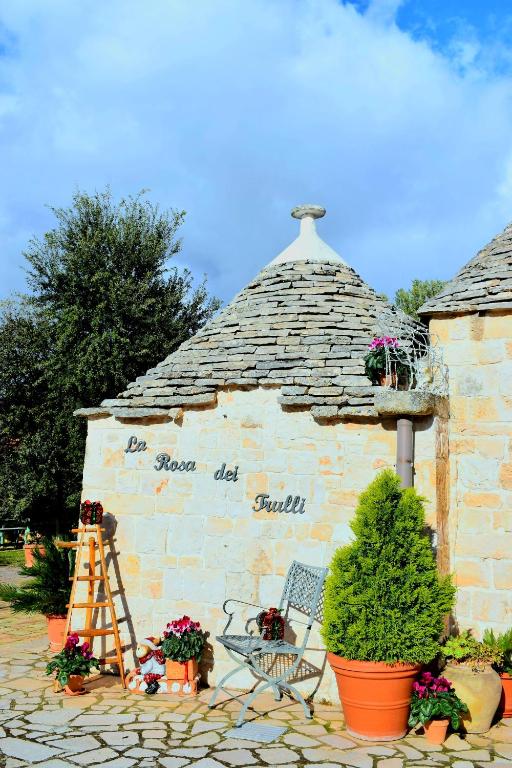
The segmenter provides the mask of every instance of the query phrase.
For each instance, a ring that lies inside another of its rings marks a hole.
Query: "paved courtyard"
[[[226,737],[240,708],[236,702],[226,703],[212,712],[206,708],[209,691],[204,691],[195,699],[168,700],[163,697],[142,697],[124,691],[116,678],[108,676],[89,682],[89,694],[75,698],[53,693],[50,679],[43,674],[48,655],[46,651],[45,620],[41,617],[14,616],[5,605],[0,604],[0,747],[2,768],[19,768],[35,764],[39,768],[76,768],[82,766],[109,768],[181,768],[237,768],[245,766],[332,768],[336,766],[351,766],[355,768],[401,768],[427,766],[470,768],[474,766],[512,767],[512,720],[498,725],[487,735],[462,738],[452,735],[443,747],[428,746],[424,738],[413,734],[397,743],[370,744],[347,737],[339,706],[316,705],[313,721],[305,721],[301,709],[288,701],[277,703],[263,696],[256,702],[257,710],[250,717],[259,724],[284,726],[287,730],[280,738],[269,744]]]

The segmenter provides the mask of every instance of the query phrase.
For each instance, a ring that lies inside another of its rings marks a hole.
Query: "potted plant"
[[[33,553],[36,548],[44,554],[44,546],[39,543],[40,535],[36,534],[35,538],[28,527],[24,531],[23,537],[24,547],[23,545],[25,564],[28,568],[32,567],[34,561],[33,557]]]
[[[368,348],[368,352],[364,359],[365,367],[365,374],[374,385],[386,386],[395,388],[406,380],[409,372],[407,364],[407,354],[396,337],[383,336],[374,338]]]
[[[47,620],[50,649],[53,653],[62,650],[64,642],[64,631],[70,592],[70,577],[72,573],[72,561],[69,552],[58,548],[51,539],[44,539],[42,543],[43,551],[37,549],[33,551],[34,562],[32,567],[22,566],[19,571],[23,575],[29,577],[27,581],[19,586],[8,584],[0,584],[0,599],[10,603],[11,607],[15,612],[34,613],[40,612],[46,616]]]
[[[77,695],[86,691],[83,686],[84,678],[90,674],[92,668],[99,668],[99,661],[93,657],[88,641],[79,646],[79,637],[75,632],[68,636],[64,647],[46,666],[46,675],[54,675],[58,684],[64,689],[67,695]]]
[[[459,698],[451,686],[451,682],[443,677],[434,677],[431,672],[425,671],[421,676],[419,681],[413,684],[413,692],[411,700],[411,709],[408,723],[410,727],[414,727],[418,724],[423,724],[427,741],[434,744],[442,744],[446,737],[447,728],[450,723],[453,730],[457,731],[460,726],[460,714],[467,712],[467,707]]]
[[[328,651],[328,659],[335,674],[348,731],[359,738],[377,740],[401,738],[406,733],[413,682],[422,665],[434,659],[439,652],[439,639],[443,629],[443,619],[453,606],[454,590],[450,578],[439,576],[429,537],[426,532],[423,500],[414,489],[400,489],[400,478],[390,470],[384,470],[361,496],[351,527],[355,535],[355,541],[336,550],[326,583],[322,634]]]
[[[499,674],[502,684],[502,694],[500,704],[500,711],[503,717],[512,717],[512,628],[503,633],[495,636],[493,630],[486,629],[483,636],[483,643],[497,650],[501,653],[502,657],[499,661],[494,663],[494,669]]]
[[[265,640],[280,640],[284,638],[285,624],[281,609],[272,607],[267,610],[264,610],[259,613],[256,618],[256,623],[261,636]]]
[[[166,677],[168,681],[190,682],[194,680],[198,673],[198,666],[206,640],[206,634],[201,630],[200,623],[192,621],[189,616],[184,616],[180,619],[174,620],[167,624],[167,628],[163,633],[164,638],[160,648],[166,661]]]
[[[463,718],[463,725],[465,730],[470,733],[483,733],[488,731],[499,704],[502,692],[502,684],[497,672],[493,669],[493,665],[499,665],[502,661],[502,652],[475,639],[469,629],[457,636],[447,639],[442,650],[443,655],[447,662],[445,669],[447,676],[452,680],[452,684],[458,696],[467,703],[468,711]]]

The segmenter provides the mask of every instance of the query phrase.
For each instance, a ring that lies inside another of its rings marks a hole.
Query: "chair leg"
[[[271,682],[266,682],[259,688],[259,683],[253,692],[249,696],[247,700],[244,704],[242,708],[238,718],[235,724],[235,727],[239,727],[243,724],[247,710],[256,697],[266,689],[270,687],[275,689],[275,684]]]
[[[312,715],[310,707],[308,706],[300,692],[293,686],[288,683],[282,683],[283,687],[287,688],[300,703],[301,703],[304,710],[305,716],[308,719],[312,719]]]
[[[278,685],[272,685],[272,687],[274,691],[274,700],[277,702],[282,700],[283,694],[281,690]]]
[[[236,673],[245,668],[245,664],[240,665],[226,674],[220,681],[216,687],[210,700],[208,704],[209,709],[214,708],[216,699],[220,690],[222,690],[224,685],[227,680],[236,674]]]

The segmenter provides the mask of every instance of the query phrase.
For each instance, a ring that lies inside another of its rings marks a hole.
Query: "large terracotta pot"
[[[439,745],[443,743],[445,740],[449,722],[448,718],[445,719],[433,720],[427,722],[424,727],[426,740],[430,743]]]
[[[52,615],[47,615],[47,628],[49,643],[49,650],[53,653],[58,653],[63,649],[65,640],[64,639],[64,633],[66,621],[66,616]]]
[[[490,729],[493,718],[499,705],[502,692],[502,682],[499,676],[490,665],[486,665],[478,671],[474,671],[470,665],[449,663],[442,674],[450,681],[458,696],[468,706],[468,712],[462,715],[462,728],[469,733],[485,733]]]
[[[370,662],[349,660],[328,652],[328,659],[336,677],[337,686],[344,713],[347,730],[353,736],[366,740],[394,740],[402,738],[406,734],[413,683],[422,665],[408,664],[389,665],[381,662]]]
[[[23,547],[24,551],[25,563],[26,567],[32,567],[34,563],[33,553],[36,548],[36,546],[41,554],[45,554],[45,550],[44,546],[40,545],[32,544],[28,544]]]
[[[505,673],[500,674],[502,686],[502,694],[500,704],[500,712],[502,713],[502,717],[508,718],[512,717],[512,675]]]
[[[193,681],[197,675],[198,671],[198,662],[196,659],[192,659],[186,662],[179,662],[166,659],[166,676],[167,680],[171,681],[173,680],[183,682]]]

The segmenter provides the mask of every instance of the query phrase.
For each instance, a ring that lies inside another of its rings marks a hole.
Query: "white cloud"
[[[512,117],[511,80],[479,71],[466,53],[463,67],[408,36],[392,23],[399,3],[395,0],[375,0],[366,14],[332,0],[114,0],[106,4],[3,0],[0,21],[10,33],[11,45],[0,61],[0,146],[3,160],[0,192],[1,280],[4,293],[23,284],[16,265],[30,233],[42,232],[52,221],[43,203],[67,204],[75,186],[91,190],[109,184],[119,196],[149,186],[153,200],[188,210],[183,258],[199,276],[205,270],[215,291],[228,299],[296,235],[296,225],[288,216],[290,207],[305,200],[325,204],[329,215],[320,225],[323,236],[376,288],[390,292],[416,277],[448,277],[512,217]]]

